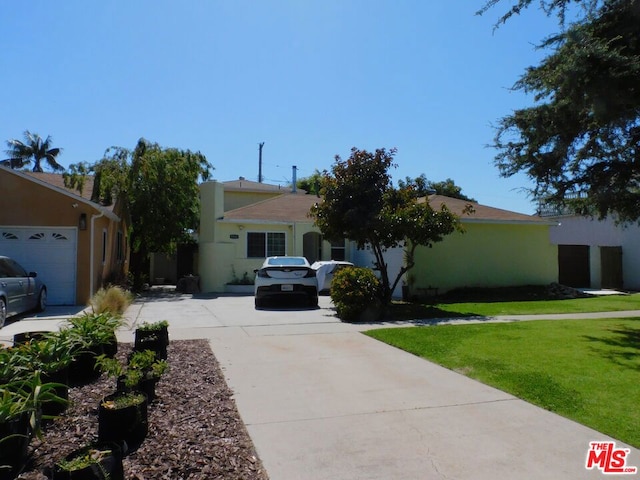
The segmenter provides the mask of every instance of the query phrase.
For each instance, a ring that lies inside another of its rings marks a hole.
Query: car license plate
[[[289,292],[294,290],[293,285],[288,284],[285,284],[281,285],[281,291],[285,291]]]

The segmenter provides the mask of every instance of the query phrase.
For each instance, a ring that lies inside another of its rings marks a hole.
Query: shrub
[[[374,274],[370,269],[357,267],[340,269],[335,275],[332,281],[330,292],[331,298],[336,308],[338,316],[341,320],[352,321],[361,320],[362,314],[369,308],[377,309],[378,313],[382,311],[380,297],[380,283]]]
[[[90,302],[94,312],[97,313],[110,313],[116,315],[122,315],[129,305],[131,304],[133,297],[131,293],[118,286],[111,286],[107,288],[102,288],[95,293]]]

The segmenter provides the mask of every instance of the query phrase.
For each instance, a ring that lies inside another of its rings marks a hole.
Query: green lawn
[[[640,446],[640,319],[611,319],[557,321],[535,321],[493,324],[451,325],[370,330],[367,335],[408,351],[510,393],[518,397],[581,423],[636,447]]]
[[[407,303],[393,303],[388,311],[387,318],[393,320],[400,320],[476,316],[486,316],[532,314],[553,314],[599,312],[610,312],[634,310],[640,310],[640,294],[626,295],[598,296],[566,300],[551,300],[534,296],[518,298],[506,296],[501,299],[496,298],[452,297],[437,297],[431,304]]]

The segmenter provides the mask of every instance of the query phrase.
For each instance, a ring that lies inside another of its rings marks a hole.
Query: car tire
[[[6,320],[7,314],[6,302],[4,298],[0,298],[0,327],[1,329],[4,325]]]
[[[260,308],[264,306],[264,301],[261,299],[255,298],[255,308]]]
[[[38,298],[38,301],[35,309],[37,312],[41,312],[45,310],[47,303],[47,292],[45,287],[42,287],[40,291]]]
[[[308,302],[310,307],[315,308],[319,307],[318,306],[318,297],[316,296],[314,297],[309,297],[309,301]]]

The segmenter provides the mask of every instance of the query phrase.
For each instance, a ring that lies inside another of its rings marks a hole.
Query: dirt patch
[[[172,341],[168,348],[169,369],[157,384],[156,390],[157,398],[149,407],[149,434],[140,447],[124,458],[125,478],[133,480],[176,479],[267,480],[268,478],[237,410],[229,388],[208,343],[204,340]],[[30,447],[31,460],[27,468],[18,478],[25,480],[46,480],[49,469],[60,459],[72,451],[97,439],[98,422],[97,418],[98,404],[101,398],[115,390],[115,380],[104,376],[90,384],[70,389],[70,406],[64,414],[46,427],[42,440],[34,439]],[[131,350],[132,344],[119,344],[118,358],[125,359]]]

